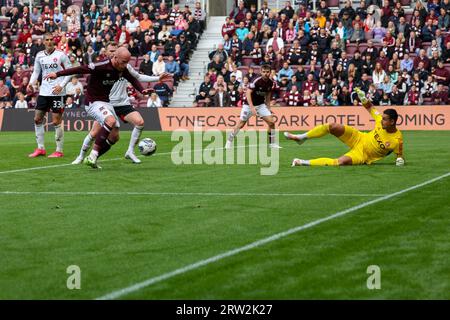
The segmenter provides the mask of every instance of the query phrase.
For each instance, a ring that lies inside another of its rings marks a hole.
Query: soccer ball
[[[155,153],[156,151],[157,146],[155,141],[149,138],[145,138],[141,140],[138,145],[138,148],[141,154],[145,156],[149,156]]]

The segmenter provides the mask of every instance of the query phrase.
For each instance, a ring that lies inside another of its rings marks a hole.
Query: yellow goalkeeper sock
[[[323,124],[325,125],[320,125],[307,132],[306,135],[308,139],[313,138],[319,138],[324,136],[330,132],[329,125],[330,124]]]
[[[315,159],[309,160],[309,165],[312,166],[338,166],[338,159],[324,158],[317,158],[319,159]]]

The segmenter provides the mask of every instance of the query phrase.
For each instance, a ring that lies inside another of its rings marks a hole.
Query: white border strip
[[[168,279],[173,277],[199,268],[226,258],[255,248],[277,240],[298,232],[315,226],[328,221],[369,206],[392,198],[433,183],[450,176],[450,172],[445,174],[424,182],[402,190],[358,205],[344,210],[331,215],[288,230],[254,242],[242,247],[208,258],[175,270],[143,281],[122,289],[117,290],[97,298],[97,300],[102,300],[115,299]]]

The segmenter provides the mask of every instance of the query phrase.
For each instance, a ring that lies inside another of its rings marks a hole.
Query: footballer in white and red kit
[[[55,48],[54,40],[52,34],[47,34],[44,36],[45,50],[38,52],[35,59],[34,68],[29,84],[29,89],[34,90],[33,86],[36,82],[42,73],[42,81],[41,81],[34,118],[36,138],[38,147],[29,157],[36,157],[46,155],[44,140],[44,135],[45,131],[43,121],[46,113],[52,111],[52,122],[55,128],[56,151],[49,156],[51,158],[63,157],[63,152],[64,132],[61,124],[64,107],[65,92],[64,87],[71,80],[69,76],[61,78],[44,80],[48,74],[60,71],[72,67],[69,59],[65,53]]]

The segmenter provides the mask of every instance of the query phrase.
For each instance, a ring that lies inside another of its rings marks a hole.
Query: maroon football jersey
[[[131,75],[126,69],[123,72],[119,71],[113,67],[110,60],[106,60],[64,70],[56,72],[57,77],[76,74],[90,74],[90,76],[86,87],[86,104],[96,101],[110,102],[109,98],[110,92],[115,82],[119,80],[122,77],[126,79],[141,93],[144,89],[138,80]]]
[[[249,88],[252,90],[251,95],[252,101],[254,106],[257,106],[262,104],[265,103],[265,100],[267,93],[271,92],[273,88],[273,81],[269,78],[266,80],[263,79],[263,77],[259,77],[250,83]]]

